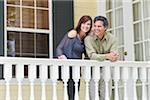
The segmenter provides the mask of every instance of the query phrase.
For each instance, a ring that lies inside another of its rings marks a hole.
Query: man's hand
[[[110,60],[110,61],[114,62],[118,60],[119,56],[116,52],[111,52],[107,54],[106,55],[106,59]]]

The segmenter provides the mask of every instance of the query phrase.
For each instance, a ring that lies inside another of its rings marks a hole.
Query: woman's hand
[[[68,58],[64,55],[60,55],[62,56],[58,56],[58,59],[66,59]]]

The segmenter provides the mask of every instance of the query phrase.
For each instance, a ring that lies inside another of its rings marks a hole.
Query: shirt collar
[[[108,34],[109,33],[105,32],[105,36],[104,36],[103,40],[106,40],[107,42],[108,38]],[[94,40],[99,40],[99,37],[95,35],[94,36]]]

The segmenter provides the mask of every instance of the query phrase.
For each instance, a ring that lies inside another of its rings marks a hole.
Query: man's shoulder
[[[92,34],[88,34],[90,35],[86,36],[84,40],[86,41],[90,41],[94,39],[94,36]]]

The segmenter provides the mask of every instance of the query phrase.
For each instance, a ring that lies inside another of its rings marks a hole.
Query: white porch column
[[[24,65],[22,64],[17,64],[16,67],[16,76],[18,83],[18,100],[22,100],[22,94],[21,83],[24,77]]]
[[[83,76],[85,80],[86,85],[86,89],[85,100],[89,100],[89,82],[91,78],[91,73],[90,75],[91,71],[91,66],[87,66],[89,65],[85,66],[84,75]]]
[[[79,100],[78,86],[78,84],[80,76],[80,66],[72,66],[73,68],[73,78],[75,82],[75,96],[74,100]]]
[[[100,68],[97,64],[97,66],[94,66],[93,69],[93,79],[95,83],[95,100],[99,100],[98,88],[99,84],[100,76]]]
[[[62,65],[62,78],[64,82],[64,100],[68,100],[68,95],[67,88],[67,84],[69,77],[69,66],[68,65],[64,65],[63,67]]]
[[[27,67],[29,68],[29,73],[30,87],[31,88],[30,95],[30,100],[34,100],[34,80],[36,77],[36,65],[35,64],[31,64]]]
[[[56,85],[58,77],[58,66],[59,65],[55,64],[50,67],[51,69],[50,68],[51,73],[50,71],[52,81],[53,89],[53,95],[52,100],[57,100],[57,96]]]
[[[114,79],[115,93],[115,100],[119,100],[118,86],[120,84],[118,84],[120,77],[120,70],[119,66],[114,66]]]
[[[41,99],[44,100],[46,100],[46,92],[45,85],[46,87],[45,83],[48,78],[48,66],[44,64],[43,63],[40,67],[40,76],[42,83],[42,95]]]
[[[12,76],[12,65],[10,64],[4,64],[4,78],[6,81],[6,100],[10,100],[10,85],[9,81],[11,80]]]

